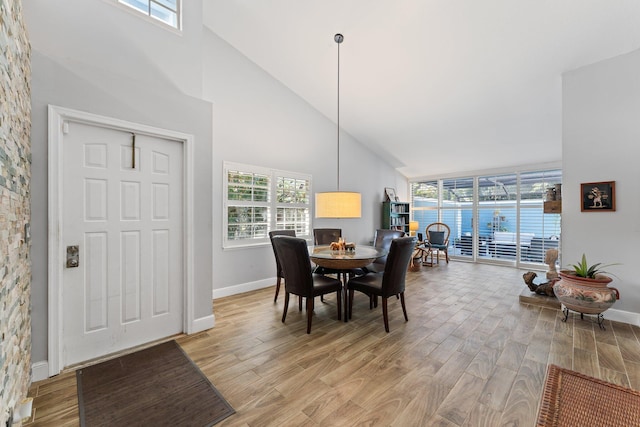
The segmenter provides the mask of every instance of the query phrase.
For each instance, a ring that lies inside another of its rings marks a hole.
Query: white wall
[[[619,289],[621,298],[604,316],[640,325],[640,277],[635,270],[639,263],[640,237],[640,168],[637,163],[640,158],[640,50],[634,52],[580,68],[565,74],[563,78],[563,158],[562,259],[565,264],[576,263],[585,252],[588,262],[622,263],[606,269],[616,275],[611,285]],[[580,212],[580,182],[616,181],[616,212]]]
[[[52,104],[195,135],[195,245],[196,319],[211,312],[212,288],[220,295],[271,284],[276,271],[271,247],[222,251],[222,162],[228,160],[312,174],[314,191],[333,190],[336,184],[336,128],[334,124],[211,32],[202,28],[201,18],[202,0],[185,1],[184,34],[178,35],[149,22],[106,0],[66,0],[62,2],[31,0],[24,3],[25,17],[33,48],[32,115],[32,220],[33,300],[32,321],[34,362],[47,361],[47,174],[46,105]],[[315,226],[341,226],[348,240],[362,243],[370,240],[381,221],[381,205],[384,187],[395,186],[400,196],[406,196],[406,179],[348,135],[341,135],[341,189],[362,191],[363,215],[362,220],[316,221]]]
[[[203,42],[204,97],[212,101],[214,108],[214,151],[213,174],[214,208],[213,288],[217,295],[229,294],[221,289],[274,277],[275,273],[271,246],[251,249],[222,250],[222,161],[231,161],[313,174],[313,192],[336,190],[337,139],[335,123],[320,114],[307,103],[255,65],[212,32],[205,30]],[[347,240],[359,243],[369,242],[373,237],[373,231],[381,225],[381,205],[384,187],[400,185],[400,191],[406,190],[406,179],[347,134],[342,133],[340,141],[340,189],[362,192],[363,219],[354,220],[314,220],[314,227],[341,227]]]

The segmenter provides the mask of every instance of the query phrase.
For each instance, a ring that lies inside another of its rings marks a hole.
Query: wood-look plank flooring
[[[177,339],[179,343],[235,409],[237,413],[218,425],[228,426],[535,426],[547,365],[551,363],[625,386],[640,389],[640,327],[605,320],[606,331],[600,330],[592,317],[572,315],[565,324],[559,310],[520,303],[518,297],[524,286],[522,269],[458,262],[440,265],[407,274],[406,300],[409,322],[404,321],[399,301],[394,298],[389,300],[390,334],[384,331],[381,308],[369,310],[368,298],[356,292],[352,321],[345,323],[337,320],[335,296],[326,296],[324,304],[317,299],[311,334],[306,335],[306,313],[298,311],[297,304],[291,303],[285,325],[281,323],[284,296],[273,304],[274,287],[213,301],[216,326],[210,330]],[[24,426],[77,426],[78,418],[75,373],[69,372],[31,385],[30,395],[34,397],[34,417]]]

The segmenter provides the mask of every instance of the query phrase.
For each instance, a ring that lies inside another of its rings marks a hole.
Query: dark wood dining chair
[[[381,229],[376,229],[374,237],[374,246],[378,248],[383,248],[389,251],[392,240],[403,237],[405,233],[399,230]],[[372,263],[363,268],[363,273],[383,273],[388,256],[386,255],[377,259]]]
[[[322,275],[314,275],[312,272],[306,240],[289,236],[274,236],[272,240],[278,257],[281,262],[285,283],[285,300],[282,320],[283,324],[286,318],[290,294],[306,298],[307,320],[307,333],[310,334],[314,307],[315,297],[335,292],[337,300],[338,320],[341,320],[341,305],[342,283],[337,279]]]
[[[314,245],[328,245],[333,242],[337,242],[342,235],[342,230],[338,228],[316,228],[313,230],[314,238]]]
[[[314,245],[328,245],[333,242],[337,242],[342,235],[342,230],[339,228],[316,228],[313,230],[314,238]],[[318,266],[314,269],[314,273],[323,275],[332,274],[338,275],[342,272]]]
[[[386,332],[389,332],[388,311],[388,298],[399,295],[402,308],[406,322],[408,319],[404,296],[406,274],[410,259],[414,249],[416,240],[415,237],[401,237],[392,240],[383,274],[368,274],[350,279],[347,285],[348,292],[349,318],[351,318],[355,291],[359,291],[367,295],[377,297],[381,297],[382,301],[383,319]]]
[[[296,237],[296,233],[295,230],[274,230],[269,232],[269,237],[271,241],[272,246],[276,262],[277,274],[276,289],[275,291],[274,302],[276,302],[278,297],[281,284],[281,279],[284,278],[281,265],[276,252],[275,247],[273,244],[273,237],[279,235],[284,235],[294,237]]]

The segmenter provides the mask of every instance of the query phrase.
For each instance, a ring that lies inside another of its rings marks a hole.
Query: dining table
[[[388,254],[388,250],[384,248],[379,248],[374,246],[362,245],[356,245],[353,249],[339,250],[334,250],[328,245],[316,245],[309,247],[309,257],[312,262],[318,266],[333,270],[338,271],[338,277],[342,284],[342,288],[344,305],[344,322],[348,321],[348,309],[347,288],[348,274],[355,269],[363,268],[379,258]]]

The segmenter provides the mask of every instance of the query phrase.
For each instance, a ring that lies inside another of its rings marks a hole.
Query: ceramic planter
[[[589,314],[599,314],[605,311],[613,305],[620,297],[619,292],[616,288],[607,286],[612,280],[609,276],[600,275],[593,279],[585,278],[576,276],[568,271],[560,271],[559,275],[561,279],[555,283],[553,287],[555,295],[562,304],[569,309],[580,313]]]

